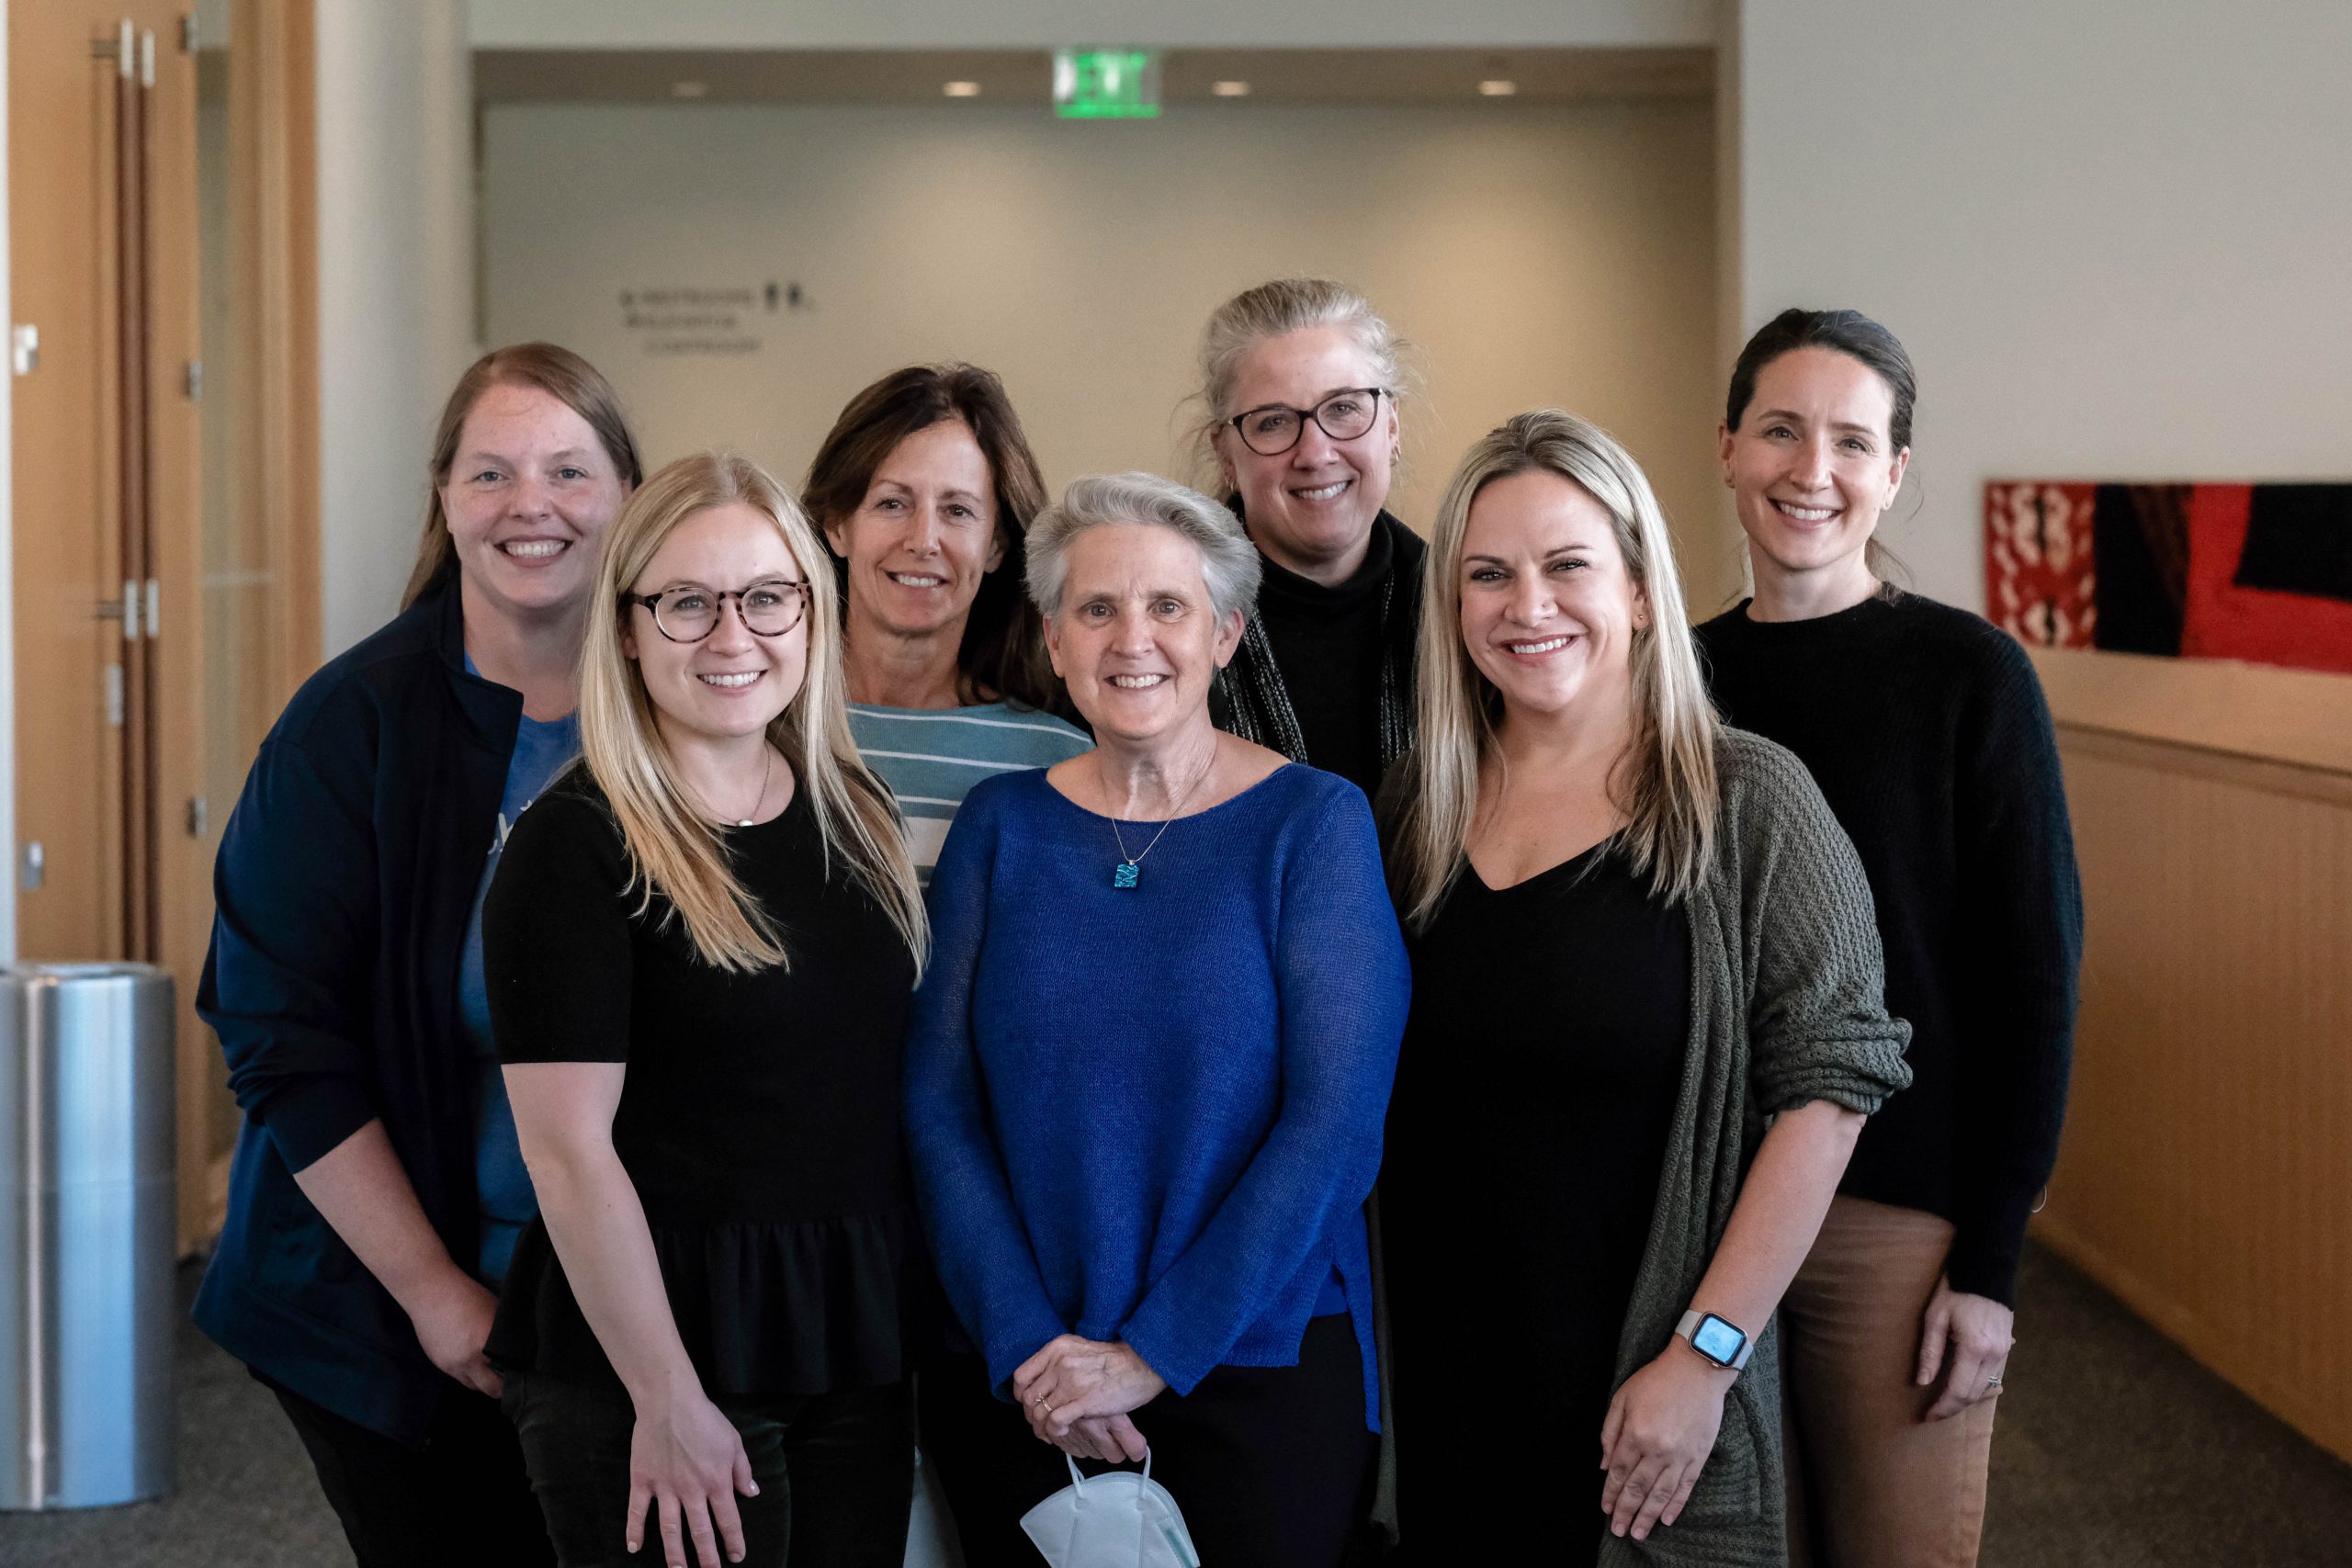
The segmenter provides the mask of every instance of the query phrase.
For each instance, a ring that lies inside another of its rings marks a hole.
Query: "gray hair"
[[[1344,284],[1328,279],[1286,278],[1258,285],[1224,302],[1210,316],[1199,350],[1201,384],[1197,394],[1205,416],[1196,434],[1203,457],[1214,465],[1212,444],[1218,429],[1235,411],[1230,406],[1240,361],[1261,342],[1308,328],[1328,326],[1342,328],[1373,363],[1383,388],[1393,395],[1400,389],[1400,352],[1406,345],[1361,293]]]
[[[1182,484],[1143,471],[1079,478],[1068,486],[1059,502],[1042,510],[1026,531],[1026,581],[1031,599],[1048,620],[1059,615],[1067,577],[1069,546],[1077,536],[1095,526],[1129,522],[1168,527],[1194,545],[1202,555],[1204,579],[1213,610],[1219,620],[1238,610],[1246,613],[1253,608],[1261,576],[1261,559],[1238,520],[1227,507]]]

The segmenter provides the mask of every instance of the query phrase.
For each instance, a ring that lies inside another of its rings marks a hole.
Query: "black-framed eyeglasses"
[[[1288,453],[1299,443],[1309,417],[1334,441],[1352,440],[1367,434],[1376,422],[1380,397],[1392,394],[1385,388],[1343,389],[1328,396],[1310,410],[1273,403],[1249,410],[1227,420],[1251,452],[1269,457]]]
[[[799,624],[807,606],[810,584],[804,581],[775,578],[735,591],[716,591],[694,584],[676,585],[648,595],[625,591],[620,596],[624,605],[641,605],[651,611],[662,636],[673,642],[691,645],[707,638],[717,627],[726,602],[732,599],[745,628],[756,637],[772,637],[786,634]]]

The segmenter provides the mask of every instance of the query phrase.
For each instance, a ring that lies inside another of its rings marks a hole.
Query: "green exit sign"
[[[1057,117],[1078,118],[1151,118],[1159,117],[1159,58],[1156,50],[1130,49],[1057,50],[1054,58],[1054,104]]]

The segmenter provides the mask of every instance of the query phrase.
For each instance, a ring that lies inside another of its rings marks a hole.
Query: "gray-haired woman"
[[[962,1419],[933,1419],[951,1391],[926,1390],[925,1431],[971,1564],[1035,1562],[1015,1521],[1065,1479],[1059,1450],[1104,1461],[1141,1459],[1147,1439],[1205,1562],[1226,1568],[1335,1568],[1368,1509],[1376,1405],[1365,1216],[1406,1004],[1405,959],[1365,796],[1351,784],[1211,727],[1208,682],[1238,641],[1259,561],[1229,513],[1180,485],[1133,474],[1080,480],[1030,528],[1028,574],[1057,671],[1097,736],[1097,750],[1042,771],[998,775],[969,793],[943,847],[931,891],[936,955],[910,1021],[905,1081],[917,1190],[946,1292],[985,1364],[968,1369]]]
[[[1375,791],[1385,770],[1411,744],[1413,669],[1419,620],[1423,543],[1385,509],[1400,444],[1398,338],[1357,291],[1328,279],[1282,279],[1257,286],[1223,303],[1210,317],[1201,347],[1202,440],[1231,506],[1263,560],[1263,585],[1232,660],[1216,684],[1215,716],[1221,728]]]

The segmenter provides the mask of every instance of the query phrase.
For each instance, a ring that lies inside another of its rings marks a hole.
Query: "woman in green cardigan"
[[[1512,419],[1473,447],[1449,487],[1430,543],[1415,749],[1388,784],[1391,874],[1414,964],[1414,998],[1388,1128],[1382,1201],[1393,1347],[1397,1523],[1413,1561],[1502,1561],[1539,1530],[1559,1543],[1558,1562],[1784,1563],[1774,1308],[1817,1231],[1864,1118],[1908,1081],[1905,1025],[1886,1016],[1871,895],[1854,852],[1800,763],[1775,745],[1718,724],[1701,682],[1664,520],[1641,469],[1608,435],[1571,415],[1543,410]]]

